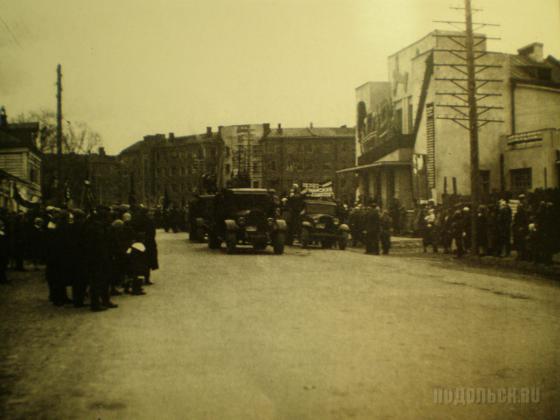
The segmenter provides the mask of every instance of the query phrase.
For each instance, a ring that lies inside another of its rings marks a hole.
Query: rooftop
[[[304,138],[308,139],[315,138],[341,138],[354,137],[354,128],[344,127],[307,127],[303,128],[273,128],[264,138]]]

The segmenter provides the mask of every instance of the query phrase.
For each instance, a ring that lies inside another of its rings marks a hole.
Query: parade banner
[[[302,183],[303,188],[311,197],[322,198],[330,198],[334,197],[333,182],[329,181],[324,183]]]

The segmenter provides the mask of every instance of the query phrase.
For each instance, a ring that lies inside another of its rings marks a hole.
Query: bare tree
[[[96,148],[102,145],[102,139],[100,134],[90,128],[85,122],[77,121],[69,121],[65,120],[63,126],[63,143],[62,148],[63,153],[75,153],[82,154],[91,152]],[[33,111],[23,114],[21,114],[14,118],[14,122],[39,122],[40,127],[39,142],[38,147],[42,153],[56,153],[56,112],[43,109],[38,111]]]

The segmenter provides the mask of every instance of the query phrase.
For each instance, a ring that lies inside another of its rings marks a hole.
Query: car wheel
[[[348,240],[348,233],[346,232],[342,232],[342,234],[338,241],[338,245],[340,250],[345,250],[347,246]]]
[[[285,240],[285,235],[283,232],[279,232],[274,236],[273,243],[274,253],[278,255],[279,255],[283,254],[284,250]]]
[[[226,233],[226,241],[227,253],[232,255],[235,251],[237,243],[237,237],[235,232],[230,232]]]
[[[310,233],[308,229],[302,229],[301,234],[300,240],[301,242],[302,248],[308,248],[310,241]]]

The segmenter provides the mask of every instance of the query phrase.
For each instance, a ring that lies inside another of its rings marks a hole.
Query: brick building
[[[273,188],[280,193],[287,193],[294,183],[324,183],[330,181],[334,183],[336,196],[342,200],[354,195],[354,188],[352,180],[336,177],[337,170],[353,165],[355,160],[355,150],[354,129],[345,127],[336,128],[326,127],[284,128],[279,125],[274,129],[266,130],[261,141],[262,159],[262,178],[263,186],[267,188]]]
[[[182,206],[196,193],[203,190],[203,176],[216,177],[219,160],[222,149],[222,143],[218,133],[214,133],[209,126],[205,134],[201,134],[177,137],[172,132],[167,136],[160,134],[145,136],[144,139],[123,150],[118,156],[131,178],[130,183],[133,187],[136,200],[146,205],[151,206],[161,205],[166,194],[172,203],[177,206]]]

